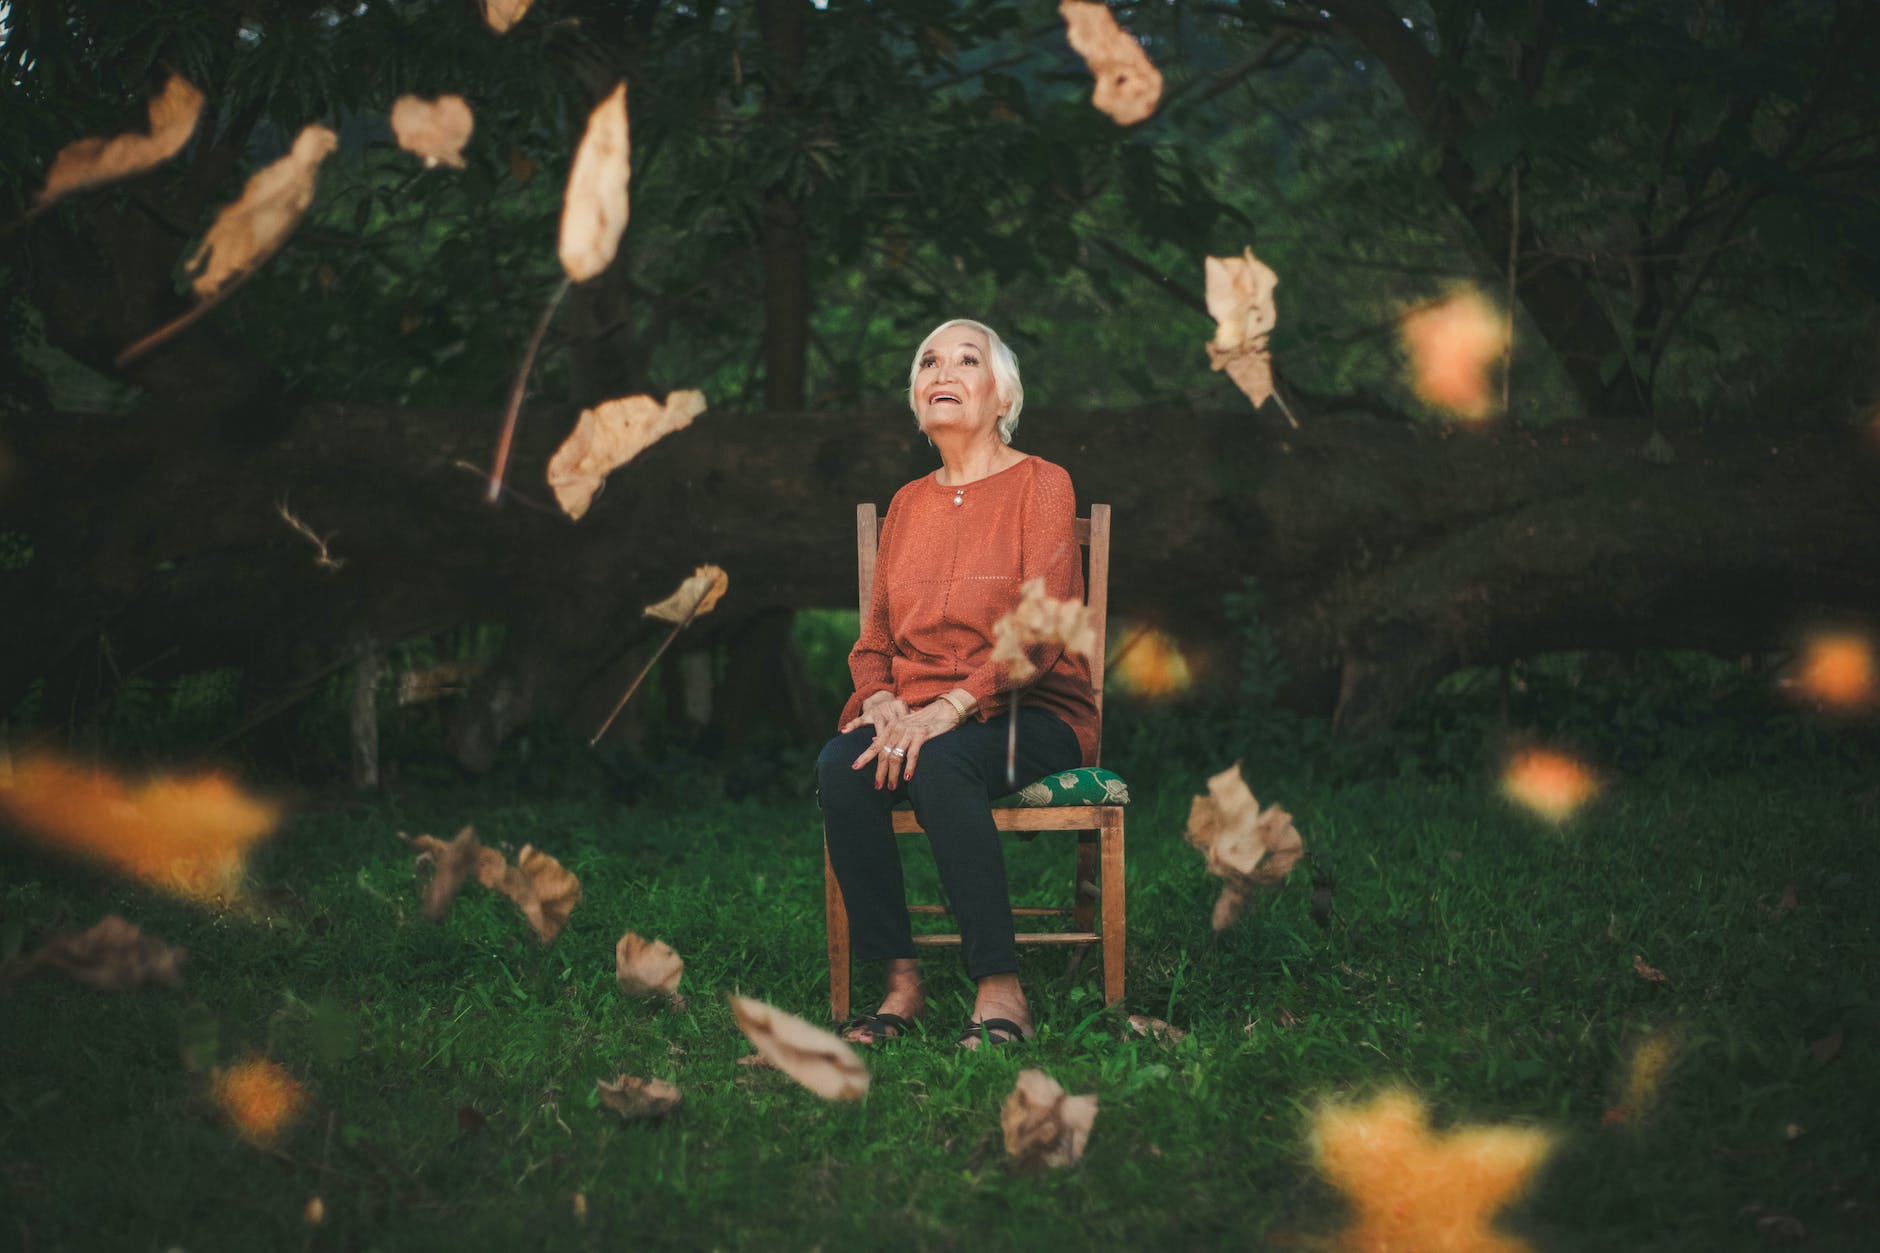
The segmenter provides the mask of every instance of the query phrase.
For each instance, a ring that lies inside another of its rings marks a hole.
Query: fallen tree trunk
[[[255,446],[227,438],[190,447],[146,447],[133,420],[41,415],[4,433],[18,468],[0,502],[0,525],[31,537],[33,561],[0,577],[9,609],[0,625],[0,707],[11,707],[34,677],[94,670],[98,640],[107,639],[115,673],[236,665],[278,687],[344,665],[362,635],[385,644],[472,620],[506,624],[504,655],[452,709],[448,729],[457,759],[478,769],[530,718],[558,715],[590,728],[611,701],[625,652],[650,633],[639,612],[706,560],[730,572],[727,625],[744,613],[853,603],[852,504],[878,500],[935,464],[907,414],[710,413],[615,474],[587,518],[572,524],[547,504],[543,467],[573,415],[544,409],[525,416],[506,503],[483,506],[477,476],[496,430],[494,414],[322,405],[296,411]],[[1702,428],[1669,430],[1648,456],[1638,424],[1611,420],[1471,431],[1319,416],[1297,432],[1257,414],[1162,411],[1086,414],[1028,411],[1019,444],[1070,468],[1081,498],[1115,507],[1112,611],[1208,641],[1229,638],[1221,598],[1253,577],[1299,702],[1334,712],[1343,732],[1375,732],[1448,670],[1570,648],[1694,647],[1729,653],[1783,646],[1812,613],[1880,614],[1880,457],[1864,431]],[[280,517],[283,503],[325,542],[336,569]]]

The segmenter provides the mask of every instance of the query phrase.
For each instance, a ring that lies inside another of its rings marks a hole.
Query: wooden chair
[[[1120,804],[994,807],[992,816],[1001,832],[1071,831],[1078,835],[1072,905],[1058,908],[1015,907],[1014,919],[1070,916],[1074,930],[1057,932],[1017,931],[1017,943],[1083,946],[1101,943],[1105,1004],[1120,1002],[1124,994],[1125,912],[1124,877],[1124,807]],[[1089,517],[1075,520],[1076,540],[1088,550],[1087,602],[1096,630],[1096,644],[1091,657],[1091,673],[1101,728],[1109,561],[1110,506],[1094,503]],[[829,860],[825,838],[825,889],[831,1013],[836,1022],[847,1020],[850,1010],[851,968],[848,920],[838,883]],[[867,615],[878,549],[879,520],[875,504],[863,502],[856,510],[859,601],[862,614]],[[891,815],[896,835],[925,834],[912,810],[896,808]],[[960,935],[915,935],[917,946],[960,946]],[[911,904],[910,914],[935,915],[949,912],[940,904]],[[1101,930],[1093,929],[1101,903]]]

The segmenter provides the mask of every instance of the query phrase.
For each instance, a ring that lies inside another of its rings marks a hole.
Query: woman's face
[[[988,346],[982,333],[970,327],[958,326],[941,331],[923,350],[917,364],[914,389],[917,415],[922,428],[930,437],[940,430],[963,433],[974,433],[994,428],[1004,407],[990,365]]]

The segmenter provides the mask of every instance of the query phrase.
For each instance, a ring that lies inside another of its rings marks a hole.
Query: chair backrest
[[[1094,700],[1097,709],[1100,747],[1107,634],[1107,597],[1109,572],[1111,508],[1106,504],[1091,504],[1089,518],[1075,518],[1074,532],[1081,549],[1087,551],[1086,600],[1095,633],[1095,646],[1090,658]],[[858,606],[863,617],[867,616],[878,552],[880,522],[877,505],[865,501],[856,508],[858,588]]]

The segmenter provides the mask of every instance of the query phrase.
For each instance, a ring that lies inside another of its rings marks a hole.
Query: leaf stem
[[[494,506],[500,499],[503,491],[503,481],[520,412],[532,367],[553,315],[570,287],[570,280],[564,278],[558,285],[538,320],[528,344],[517,376],[511,390],[489,477],[486,502]]]
[[[646,662],[590,740],[590,747],[596,747],[647,676],[653,666],[667,650],[676,637],[697,615],[699,605],[705,597],[701,595],[685,618],[675,623],[657,649]]]

